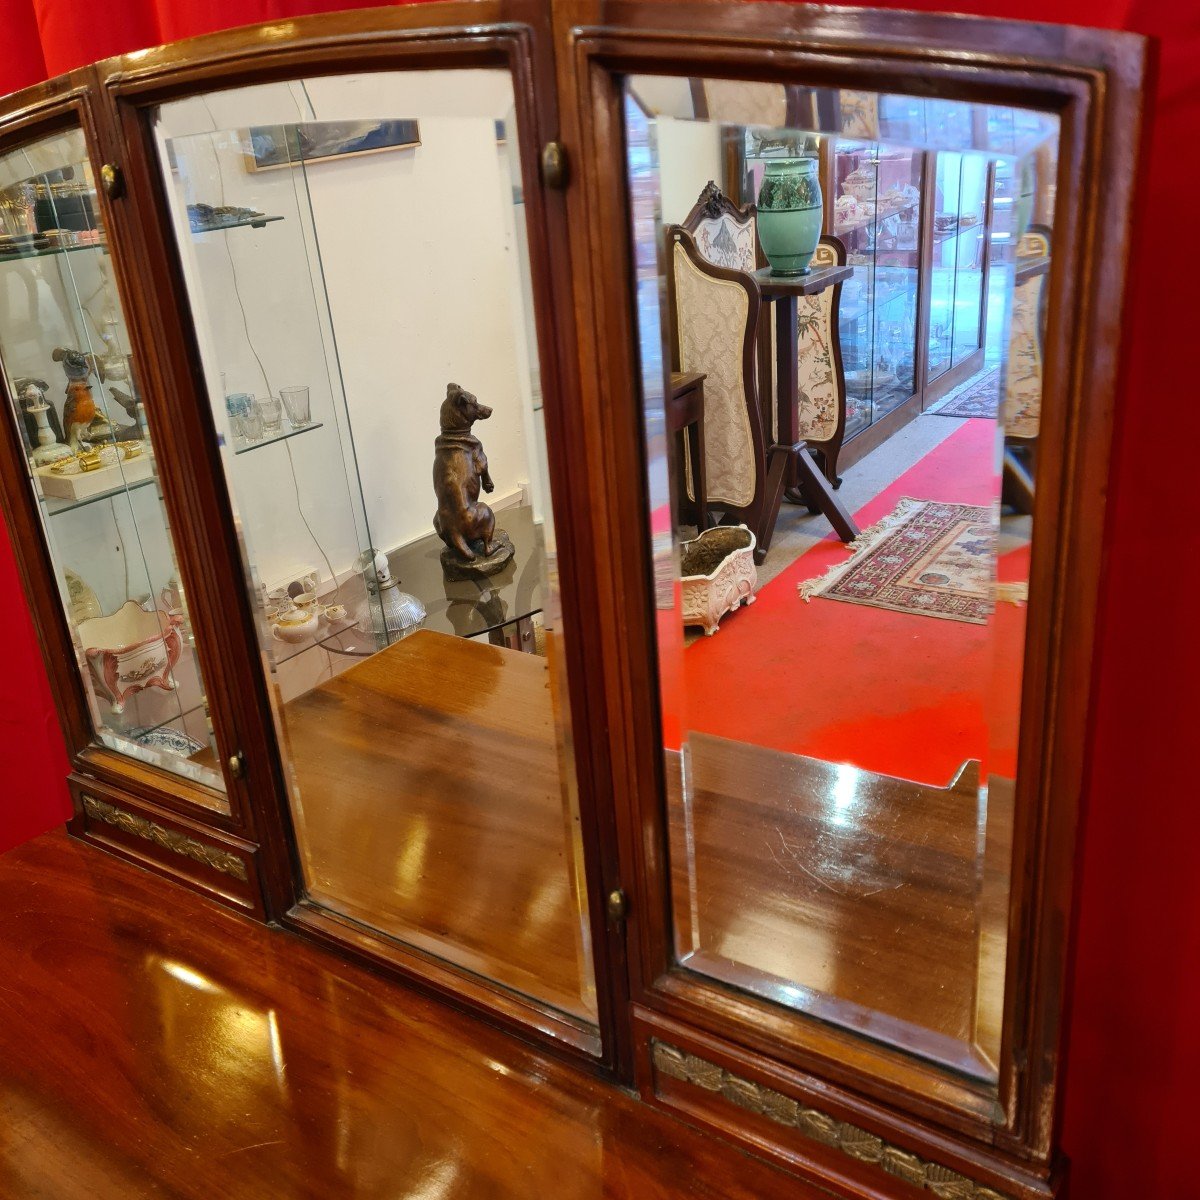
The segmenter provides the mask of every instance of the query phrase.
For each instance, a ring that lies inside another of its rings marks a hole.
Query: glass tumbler
[[[253,404],[253,397],[247,393],[227,393],[226,398],[226,406],[232,434],[236,438],[247,436],[244,426],[244,421]]]
[[[247,410],[240,416],[241,432],[243,437],[249,442],[258,442],[263,436],[264,429],[261,409],[255,404],[251,404]]]
[[[280,399],[274,396],[256,398],[255,406],[261,418],[263,435],[272,436],[281,432],[282,426],[282,405]]]
[[[289,420],[294,428],[302,428],[308,426],[311,422],[310,392],[308,386],[282,387],[279,394]]]

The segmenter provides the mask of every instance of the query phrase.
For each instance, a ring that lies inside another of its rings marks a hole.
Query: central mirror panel
[[[434,956],[534,1001],[578,1028],[577,1043],[599,1051],[568,704],[520,148],[511,75],[502,69],[362,74],[288,81],[182,99],[156,110],[154,128],[216,430],[239,530],[284,761],[307,898],[356,927]]]
[[[998,1078],[1007,945],[1013,817],[1041,385],[1042,345],[1055,190],[1057,118],[1036,112],[865,92],[682,77],[632,77],[625,82],[625,134],[654,570],[675,958],[682,967],[976,1079],[990,1088]]]

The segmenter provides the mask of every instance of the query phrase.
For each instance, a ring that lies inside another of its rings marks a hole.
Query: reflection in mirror
[[[162,171],[235,512],[286,764],[299,855],[308,896],[328,911],[558,1009],[594,1049],[595,1004],[579,838],[520,154],[511,77],[502,70],[354,74],[278,83],[179,100],[159,109],[156,125]]]
[[[1005,967],[1013,808],[1050,232],[1058,119],[1040,113],[892,95],[673,77],[633,77],[626,83],[626,139],[656,586],[658,648],[676,956],[689,969],[992,1083],[997,1077]]]
[[[0,351],[11,412],[26,452],[28,474],[74,646],[76,664],[97,742],[105,747],[207,786],[211,792],[191,793],[211,808],[227,810],[192,628],[160,486],[158,464],[102,224],[94,176],[82,132],[75,127],[0,156]]]

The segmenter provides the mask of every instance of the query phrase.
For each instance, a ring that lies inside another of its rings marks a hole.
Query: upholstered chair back
[[[837,360],[837,333],[834,323],[834,307],[839,289],[827,288],[815,296],[801,297],[798,302],[798,430],[801,438],[815,444],[828,443],[841,433],[841,411],[844,407],[844,377]],[[811,265],[813,270],[834,266],[846,260],[840,241],[827,237],[819,241]]]
[[[1048,272],[1042,271],[1031,275],[1014,285],[1003,415],[1006,436],[1027,439],[1037,438],[1039,430],[1043,377],[1043,355],[1042,351],[1044,295]],[[1024,234],[1017,245],[1016,260],[1018,269],[1022,261],[1050,255],[1049,234],[1037,228]]]
[[[753,272],[759,264],[756,225],[756,209],[751,205],[741,208],[736,207],[711,180],[682,224],[692,236],[701,255],[709,264],[726,269]]]
[[[679,371],[704,373],[704,433],[708,504],[744,508],[752,504],[760,487],[765,458],[754,375],[754,351],[760,301],[754,280],[743,272],[710,264],[688,233],[678,226],[667,231],[673,272],[673,288]]]

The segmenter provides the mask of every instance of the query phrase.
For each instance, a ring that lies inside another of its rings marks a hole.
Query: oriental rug
[[[903,498],[892,513],[861,533],[851,547],[853,557],[816,578],[801,581],[797,588],[804,601],[817,597],[978,625],[986,625],[997,600],[1024,601],[1028,589],[1024,582],[999,584],[996,579],[996,518],[990,507]]]
[[[929,410],[929,414],[963,418],[982,418],[993,419],[997,418],[999,399],[1000,369],[996,367],[974,377],[955,389],[935,408]]]

